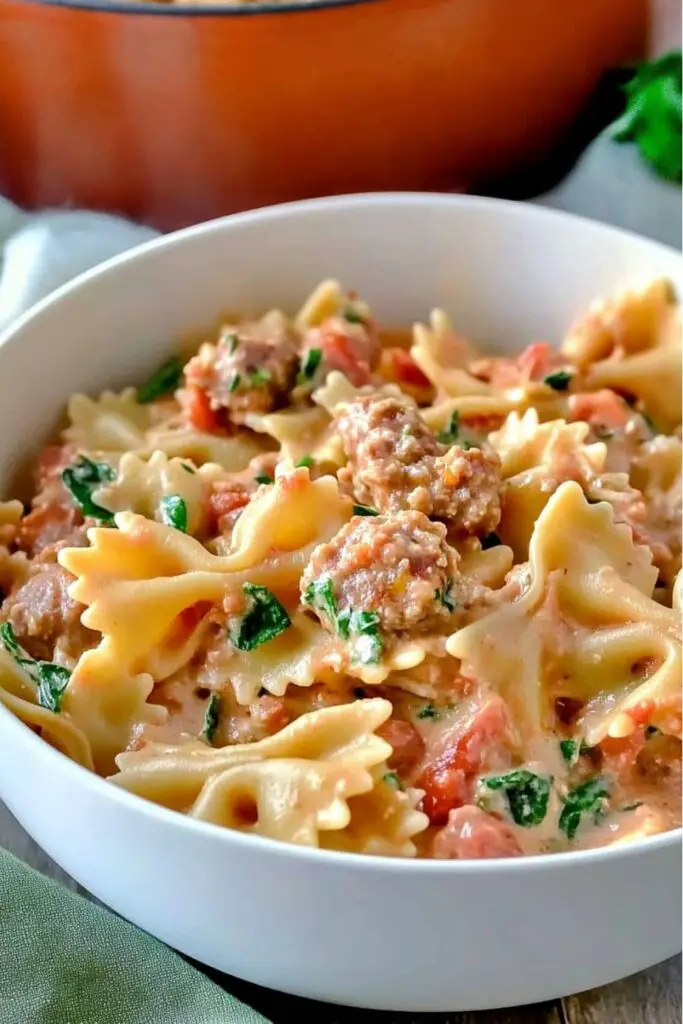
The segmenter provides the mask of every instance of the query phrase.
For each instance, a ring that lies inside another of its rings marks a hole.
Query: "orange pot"
[[[25,206],[69,204],[122,212],[164,229],[255,206],[307,196],[378,189],[450,189],[520,164],[550,145],[581,106],[603,70],[640,50],[646,38],[647,0],[333,0],[309,8],[292,5],[188,6],[96,2],[78,3],[0,0],[0,190]]]

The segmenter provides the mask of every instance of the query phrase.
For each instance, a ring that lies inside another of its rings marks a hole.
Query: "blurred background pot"
[[[513,170],[548,150],[584,104],[605,69],[642,52],[647,34],[647,0],[333,0],[314,5],[202,5],[0,0],[0,191],[27,208],[68,204],[122,213],[165,230],[234,211],[302,197],[379,189],[454,189]]]

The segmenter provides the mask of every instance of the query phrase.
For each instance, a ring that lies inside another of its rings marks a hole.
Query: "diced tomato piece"
[[[519,856],[522,852],[512,828],[504,822],[474,806],[464,806],[451,811],[447,824],[435,837],[432,849],[434,857],[442,859],[488,859]]]
[[[609,388],[592,393],[580,393],[569,396],[569,420],[582,421],[615,430],[623,429],[626,425],[632,412],[625,400]]]
[[[520,381],[537,381],[543,379],[550,371],[552,356],[552,348],[548,342],[536,342],[527,346],[517,358],[516,362],[520,372]]]
[[[196,385],[190,384],[188,388],[189,395],[186,401],[185,409],[187,417],[191,426],[200,431],[211,433],[219,432],[220,428],[217,412],[211,408],[210,401],[206,393]]]
[[[393,718],[391,718],[377,730],[377,734],[392,746],[393,752],[388,762],[391,768],[401,771],[408,771],[415,767],[422,757],[425,749],[425,744],[418,730],[409,722]]]
[[[456,741],[424,768],[417,782],[417,786],[425,790],[423,805],[425,812],[433,823],[444,823],[449,811],[470,801],[477,774],[487,769],[504,767],[509,761],[509,739],[510,721],[507,706],[501,697],[490,697],[477,709],[468,728],[458,737]]]
[[[385,348],[382,355],[383,364],[389,372],[391,379],[399,383],[410,385],[414,387],[427,389],[431,387],[431,382],[417,365],[408,351],[398,347]]]
[[[343,373],[356,387],[371,383],[371,372],[369,363],[367,359],[367,352],[361,351],[362,347],[357,340],[340,332],[327,328],[323,325],[320,329],[320,344],[323,354],[323,359],[330,369],[335,369]]]
[[[273,696],[269,694],[263,694],[256,703],[251,704],[249,709],[251,719],[258,724],[265,735],[274,735],[290,723],[291,717],[283,698]]]
[[[655,703],[651,700],[642,700],[633,707],[629,709],[627,713],[637,726],[643,725],[647,725],[655,709]]]
[[[230,533],[241,512],[250,500],[250,493],[239,484],[217,483],[208,498],[208,517],[210,521],[210,531],[216,530],[219,534]]]

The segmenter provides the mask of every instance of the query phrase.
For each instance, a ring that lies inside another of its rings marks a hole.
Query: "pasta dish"
[[[325,280],[293,317],[275,310],[256,317],[231,317],[186,359],[174,355],[138,387],[69,398],[67,427],[36,459],[32,500],[0,503],[0,701],[45,741],[116,786],[196,819],[280,841],[355,853],[449,859],[509,857],[622,843],[675,828],[680,820],[681,327],[670,283],[659,281],[597,301],[570,326],[558,349],[535,339],[516,357],[480,353],[440,309],[411,329],[380,327],[359,296]]]

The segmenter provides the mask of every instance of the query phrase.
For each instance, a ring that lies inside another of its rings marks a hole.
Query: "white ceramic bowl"
[[[681,948],[680,833],[669,833],[621,848],[489,862],[414,862],[308,850],[234,833],[185,818],[110,786],[58,754],[0,707],[0,796],[45,851],[92,893],[136,924],[201,962],[266,986],[309,997],[378,1009],[443,1011],[499,1007],[544,1000],[612,981],[669,957]],[[440,304],[452,313],[458,327],[483,342],[512,350],[535,338],[557,341],[573,315],[594,297],[628,281],[665,273],[681,284],[681,255],[649,241],[576,218],[527,206],[470,198],[411,195],[373,195],[295,204],[220,220],[158,240],[79,278],[17,323],[0,344],[0,379],[6,381],[0,411],[0,483],[6,496],[17,465],[49,434],[70,391],[122,386],[144,378],[159,362],[180,330],[209,323],[225,308],[295,307],[320,278],[334,275],[363,294],[381,321],[407,322]]]

